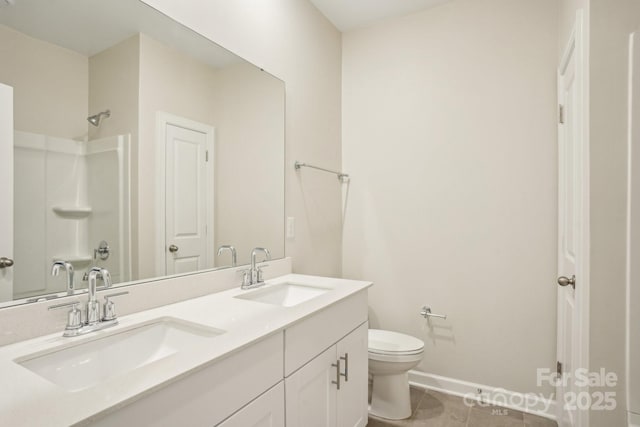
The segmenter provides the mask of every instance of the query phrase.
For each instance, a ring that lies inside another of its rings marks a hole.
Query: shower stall
[[[35,295],[64,291],[65,281],[50,275],[52,261],[64,260],[72,263],[76,272],[76,288],[83,287],[81,281],[83,272],[95,265],[109,269],[114,281],[130,281],[130,135],[122,135],[85,142],[33,133],[16,131],[14,139],[14,231],[14,256],[16,263],[14,274],[14,299],[26,298]],[[100,241],[108,242],[108,254],[99,252]]]

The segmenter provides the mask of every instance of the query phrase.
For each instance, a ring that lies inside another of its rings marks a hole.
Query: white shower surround
[[[80,285],[82,272],[92,265],[93,249],[101,239],[109,242],[112,252],[110,259],[101,265],[111,270],[115,281],[130,280],[129,249],[130,244],[129,191],[129,135],[123,135],[86,142],[32,133],[15,131],[15,154],[16,220],[15,257],[20,268],[16,268],[14,282],[14,299],[47,293],[63,291],[66,283],[63,277],[53,277],[49,274],[51,262],[55,259],[70,260],[76,269],[76,285]],[[117,221],[111,220],[116,215]]]

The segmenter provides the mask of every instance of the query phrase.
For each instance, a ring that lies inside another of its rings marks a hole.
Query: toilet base
[[[408,381],[408,373],[404,372],[399,374],[385,375],[374,375],[373,379],[372,398],[369,413],[375,416],[393,420],[397,420],[409,418],[412,414],[410,398],[410,393]]]

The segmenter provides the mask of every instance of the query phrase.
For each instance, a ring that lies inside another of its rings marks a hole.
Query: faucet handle
[[[115,293],[108,295],[104,295],[105,301],[103,308],[104,314],[102,321],[108,321],[115,320],[117,317],[115,309],[115,305],[113,301],[110,300],[110,298],[129,294],[128,290],[121,292]]]
[[[244,289],[251,284],[251,270],[249,269],[243,269],[241,270],[237,270],[237,273],[241,273],[242,275],[242,289]]]
[[[263,272],[262,268],[268,267],[270,265],[268,264],[264,264],[257,267],[257,282],[260,283],[264,282],[263,277]]]
[[[82,317],[81,312],[78,308],[78,304],[80,304],[80,301],[71,301],[73,302],[64,303],[53,305],[48,307],[48,310],[52,310],[64,308],[71,307],[71,309],[68,313],[67,321],[66,330],[73,330],[81,328],[82,324]]]

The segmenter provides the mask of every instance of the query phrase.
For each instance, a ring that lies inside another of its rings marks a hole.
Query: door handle
[[[559,286],[565,287],[569,285],[571,285],[575,290],[575,286],[576,282],[575,279],[575,275],[572,275],[572,277],[568,278],[564,276],[559,277],[557,281]]]
[[[0,269],[6,268],[7,267],[11,267],[14,265],[14,261],[12,259],[4,257],[0,257]]]
[[[180,249],[177,246],[172,244],[172,245],[169,246],[169,251],[172,253],[174,253],[178,251]]]

